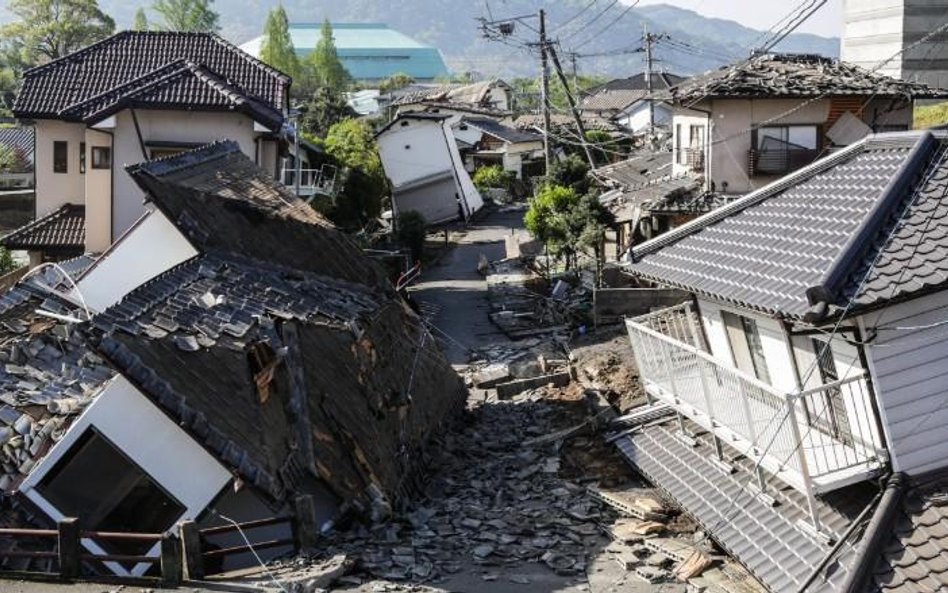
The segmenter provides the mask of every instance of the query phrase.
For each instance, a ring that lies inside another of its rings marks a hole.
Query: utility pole
[[[551,119],[550,110],[549,87],[549,66],[547,53],[548,47],[548,43],[546,35],[546,28],[545,9],[539,9],[539,47],[541,58],[541,98],[543,118],[543,134],[546,174],[549,174],[552,158],[552,146],[550,142]]]
[[[647,29],[647,24],[643,22],[643,42],[645,50],[646,64],[645,74],[646,80],[646,88],[649,99],[649,134],[650,138],[654,134],[655,118],[654,100],[652,96],[653,89],[652,84],[652,72],[653,68],[652,53],[652,44],[653,40]]]
[[[557,54],[551,45],[548,49],[552,58],[559,78],[563,86],[580,138],[580,142],[583,148],[589,163],[591,169],[596,169],[596,164],[593,155],[589,147],[586,136],[586,131],[580,115],[575,101],[569,87],[567,79],[564,73]]]

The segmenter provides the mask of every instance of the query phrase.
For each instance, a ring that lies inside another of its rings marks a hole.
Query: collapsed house
[[[51,521],[75,516],[84,530],[162,533],[189,519],[207,526],[227,517],[245,521],[291,512],[309,512],[318,525],[328,524],[347,512],[379,520],[416,487],[419,452],[464,403],[463,387],[421,319],[398,297],[377,266],[309,206],[255,166],[233,142],[223,142],[127,169],[151,202],[147,213],[100,259],[83,258],[29,277],[0,299],[1,356],[3,471],[0,481],[5,494],[40,511]],[[143,575],[149,565],[109,562],[104,566],[117,575]],[[92,553],[117,552],[92,537],[82,541]],[[97,285],[106,286],[86,301],[83,291]],[[132,281],[111,282],[127,270]],[[314,502],[298,508],[301,495]]]
[[[420,213],[428,224],[436,224],[460,219],[466,221],[484,206],[484,202],[464,166],[450,123],[450,116],[445,114],[419,113],[406,113],[400,115],[376,134],[381,163],[392,186],[392,203],[394,217],[411,210]]]
[[[640,426],[614,438],[627,459],[699,523],[709,534],[772,592],[940,592],[948,586],[945,499],[948,450],[945,313],[948,303],[948,226],[948,138],[927,131],[871,135],[778,181],[633,249],[628,271],[639,279],[692,293],[685,303],[626,320],[639,374],[653,403],[633,413]]]

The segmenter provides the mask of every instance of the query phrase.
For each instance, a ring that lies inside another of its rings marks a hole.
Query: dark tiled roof
[[[511,111],[506,111],[489,106],[485,106],[468,103],[445,101],[426,101],[421,103],[413,104],[403,107],[403,112],[411,112],[420,110],[430,113],[440,113],[441,110],[502,118],[509,117],[513,115]]]
[[[224,251],[328,276],[381,286],[387,282],[380,268],[364,256],[354,243],[308,205],[248,159],[234,141],[216,143],[175,156],[129,167],[128,171],[153,202],[185,235],[201,251]]]
[[[615,184],[628,189],[632,189],[646,185],[660,179],[670,176],[672,172],[672,153],[665,151],[648,151],[619,162],[601,167],[595,170],[596,177],[605,179]]]
[[[0,451],[0,491],[8,493],[14,490],[84,408],[93,401],[105,385],[115,374],[89,346],[83,336],[68,324],[36,313],[37,309],[73,316],[80,314],[40,288],[43,283],[53,281],[40,273],[0,294],[0,392],[0,436],[5,445]],[[31,435],[31,441],[25,441],[22,435]]]
[[[610,132],[619,132],[621,131],[618,125],[608,119],[593,115],[585,114],[581,116],[586,130],[598,130]],[[542,129],[543,123],[543,116],[535,113],[518,116],[513,125],[518,129],[525,130],[529,129],[532,130]],[[551,114],[551,125],[555,128],[567,128],[574,129],[576,125],[572,116],[563,114]]]
[[[11,150],[18,151],[26,158],[31,161],[34,159],[34,139],[35,131],[32,126],[16,126],[4,127],[0,126],[0,146],[5,147]]]
[[[509,143],[530,142],[542,141],[542,137],[538,134],[530,132],[525,132],[499,123],[493,119],[485,118],[476,118],[466,117],[461,121],[474,127],[489,135]]]
[[[610,90],[612,89],[604,89],[583,98],[581,104],[581,109],[585,111],[596,112],[618,112],[644,98],[648,95],[647,91],[642,90],[624,89]]]
[[[228,82],[229,86],[240,89],[242,93],[269,105],[271,109],[282,111],[287,99],[287,90],[290,80],[287,76],[268,66],[216,35],[207,33],[158,32],[140,32],[124,31],[64,57],[25,72],[22,86],[14,105],[14,113],[20,118],[61,118],[64,109],[103,94],[180,60],[186,60],[202,66]],[[174,102],[182,104],[189,102],[192,97],[184,97]]]
[[[762,54],[740,62],[690,78],[672,90],[673,97],[680,102],[690,102],[703,98],[784,97],[803,97],[851,95],[862,95],[880,97],[909,96],[919,98],[948,96],[948,91],[933,89],[922,84],[911,83],[868,71],[836,59],[806,54]]]
[[[0,240],[0,244],[9,249],[74,252],[77,256],[83,251],[85,243],[85,205],[65,204],[58,209],[14,231]]]
[[[645,91],[648,87],[644,73],[640,73],[627,78],[615,79],[598,86],[591,88],[587,92],[590,96],[601,91],[638,90]],[[686,78],[676,74],[660,72],[652,74],[652,91],[667,90],[683,82]]]
[[[819,301],[840,306],[854,296],[857,309],[907,297],[948,283],[948,229],[944,215],[948,212],[948,164],[944,159],[943,142],[926,133],[883,134],[869,138],[694,221],[633,249],[632,273],[642,277],[743,306],[792,317],[802,317]],[[867,277],[868,266],[882,250],[878,263]],[[898,220],[892,241],[886,242]]]
[[[239,257],[201,255],[143,285],[94,320],[95,327],[106,334],[100,346],[107,357],[177,420],[184,423],[219,457],[276,499],[282,497],[281,469],[289,454],[286,422],[280,405],[261,405],[247,364],[247,345],[259,341],[272,341],[273,319],[330,324],[349,333],[348,325],[380,307],[367,288]]]
[[[271,105],[248,95],[239,88],[205,67],[186,60],[177,60],[135,79],[103,93],[66,107],[60,113],[64,119],[80,119],[92,125],[127,107],[193,110],[207,110],[240,111],[272,129],[279,128],[283,115]]]
[[[866,593],[926,593],[948,590],[948,479],[943,475],[936,477],[923,477],[918,484],[911,486],[899,502],[888,537],[879,553],[879,557],[866,588]]]

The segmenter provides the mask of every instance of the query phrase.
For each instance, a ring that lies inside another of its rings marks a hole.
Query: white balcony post
[[[677,404],[680,403],[679,398],[679,394],[677,388],[672,365],[671,362],[671,356],[669,350],[668,345],[664,340],[660,340],[662,356],[666,369],[672,394]]]
[[[788,408],[788,417],[794,441],[795,452],[798,457],[799,469],[801,475],[808,506],[813,526],[817,533],[821,532],[821,523],[819,518],[810,474],[808,468],[805,449],[795,411],[797,397],[788,397],[786,401]]]
[[[692,336],[692,345],[698,350],[703,350],[701,346],[702,342],[699,338],[699,334],[696,323],[691,310],[691,303],[687,302],[685,305],[685,313],[688,321],[690,332]]]
[[[750,437],[752,449],[756,450],[760,444],[757,441],[757,433],[747,396],[745,382],[738,376],[738,389],[743,411],[747,425],[748,435]]]

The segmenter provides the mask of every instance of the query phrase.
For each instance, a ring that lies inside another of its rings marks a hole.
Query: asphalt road
[[[468,363],[468,350],[489,344],[506,341],[506,337],[491,323],[488,317],[487,288],[485,278],[477,272],[478,261],[482,253],[490,262],[505,257],[504,237],[523,227],[523,211],[495,212],[468,228],[455,247],[444,256],[439,263],[424,271],[419,281],[410,289],[412,296],[429,316],[449,360],[455,367]]]

